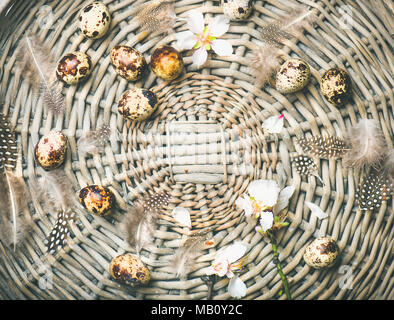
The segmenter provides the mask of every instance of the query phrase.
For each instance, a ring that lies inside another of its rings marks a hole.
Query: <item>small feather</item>
[[[311,138],[307,138],[299,139],[298,143],[301,147],[305,153],[310,154],[316,156],[320,158],[338,158],[344,156],[349,150],[349,148],[344,140],[338,137],[333,137],[331,136],[327,137],[319,136],[315,136]]]
[[[193,266],[195,259],[198,255],[204,248],[206,240],[208,240],[208,235],[209,229],[205,229],[185,239],[181,245],[176,251],[172,259],[170,268],[172,273],[181,278],[185,277],[190,271]]]
[[[175,23],[176,19],[174,4],[174,0],[152,0],[140,6],[136,17],[138,24],[142,31],[151,32],[156,32],[158,31],[162,33],[170,31],[173,27]]]
[[[70,231],[69,224],[75,222],[75,213],[71,211],[66,212],[60,211],[57,216],[57,219],[53,228],[46,240],[46,244],[47,248],[49,254],[53,254],[63,248],[67,244],[67,240],[70,235]]]
[[[357,199],[359,206],[361,210],[372,210],[380,208],[383,200],[386,200],[392,195],[394,186],[390,182],[388,178],[381,173],[378,173],[372,170],[360,183],[360,187],[357,194]]]
[[[1,206],[0,207],[0,240],[7,246],[13,245],[14,251],[16,250],[16,246],[22,242],[31,230],[32,222],[32,218],[24,214],[24,210],[28,209],[29,193],[23,178],[17,176],[11,172],[6,170],[0,173],[0,182],[3,189],[0,195]]]
[[[50,48],[36,35],[28,35],[30,36],[25,36],[18,51],[17,58],[17,62],[19,66],[23,71],[22,73],[30,82],[33,87],[39,94],[47,108],[56,114],[59,114],[63,112],[65,107],[64,100],[61,90],[61,87],[55,76],[56,64],[56,60],[53,55]]]
[[[387,150],[387,147],[384,136],[378,121],[371,119],[364,119],[357,122],[359,123],[349,130],[348,138],[349,144],[351,147],[344,160],[345,165],[348,167],[357,168],[361,168],[365,166],[372,166],[377,169]]]
[[[328,217],[328,214],[321,210],[319,206],[318,206],[313,203],[306,201],[305,202],[305,203],[309,209],[310,209],[312,214],[316,216],[316,217],[320,219],[324,219]]]
[[[80,204],[76,195],[76,187],[63,169],[58,169],[47,171],[40,169],[41,173],[41,176],[38,180],[34,182],[37,193],[37,198],[41,203],[43,208],[49,213],[57,213],[57,218],[52,230],[46,238],[48,252],[52,254],[64,247],[66,243],[67,239],[70,234],[69,229],[69,225],[75,221],[76,213],[83,214],[80,208]]]
[[[312,25],[316,18],[311,10],[307,6],[299,5],[292,8],[289,14],[281,16],[277,20],[262,27],[261,34],[262,39],[268,44],[272,46],[279,46],[285,39],[289,39],[296,35],[300,33],[309,26]]]
[[[321,178],[318,173],[318,168],[313,158],[303,155],[297,155],[299,156],[295,156],[292,160],[292,162],[297,172],[302,176],[313,176],[317,177],[323,184],[323,182]]]
[[[122,227],[125,238],[125,242],[129,245],[136,248],[137,255],[139,255],[141,250],[153,242],[154,236],[156,229],[159,216],[160,210],[169,203],[170,197],[167,193],[156,193],[152,195],[149,195],[142,200],[137,201],[135,205],[130,207],[125,215],[122,223]]]
[[[80,212],[80,204],[77,197],[75,196],[77,188],[62,168],[46,171],[40,168],[41,176],[36,183],[37,194],[40,202],[42,203],[47,212],[66,212],[71,211],[76,212],[76,211]]]
[[[257,48],[253,50],[252,55],[249,66],[251,70],[253,76],[255,80],[256,87],[262,87],[266,84],[270,82],[275,72],[280,66],[280,54],[278,48],[268,46],[264,44]]]
[[[386,154],[385,159],[383,165],[383,171],[385,176],[387,176],[390,181],[390,183],[394,185],[394,149],[390,149]]]
[[[109,140],[111,133],[110,127],[106,125],[103,125],[96,130],[92,130],[88,131],[81,136],[77,143],[78,152],[81,157],[85,157],[89,154],[92,155],[97,154],[103,152],[104,146]]]
[[[28,190],[22,175],[22,170],[19,152],[16,141],[15,134],[6,116],[0,113],[0,180],[3,190],[0,194],[1,207],[0,212],[0,239],[8,246],[13,244],[15,252],[16,247],[27,235],[31,225],[31,218],[23,216],[23,211],[28,208],[28,203],[30,199]]]

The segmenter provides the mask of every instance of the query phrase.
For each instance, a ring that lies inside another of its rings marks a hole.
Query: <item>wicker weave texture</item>
[[[355,199],[360,177],[358,172],[345,169],[341,160],[317,160],[324,186],[313,177],[301,178],[291,164],[291,156],[301,151],[295,139],[322,134],[344,137],[347,129],[361,118],[371,118],[379,121],[388,145],[393,148],[393,57],[392,53],[393,15],[388,1],[376,0],[255,1],[253,13],[247,21],[232,23],[225,37],[236,50],[232,57],[221,57],[211,54],[201,70],[193,69],[191,52],[183,52],[186,71],[182,77],[170,83],[158,80],[151,71],[138,83],[128,83],[117,75],[110,63],[109,52],[116,44],[125,44],[140,50],[149,63],[151,51],[161,44],[175,45],[175,32],[164,35],[140,32],[135,17],[136,5],[145,1],[125,0],[105,0],[113,19],[109,33],[101,40],[86,40],[78,30],[76,16],[85,3],[81,1],[16,1],[12,9],[11,34],[0,34],[0,92],[4,100],[4,109],[16,131],[23,154],[23,175],[28,184],[37,172],[33,150],[40,137],[54,128],[61,129],[67,135],[70,147],[65,164],[65,171],[81,188],[89,184],[109,186],[116,196],[117,210],[108,218],[93,217],[86,212],[72,230],[74,235],[65,249],[53,256],[46,253],[44,242],[54,223],[55,213],[38,210],[30,211],[35,224],[30,236],[16,252],[0,244],[0,298],[11,299],[205,299],[208,287],[201,278],[204,268],[210,265],[218,249],[238,240],[249,244],[248,269],[241,277],[248,287],[246,299],[280,299],[281,281],[272,260],[271,246],[246,221],[241,211],[233,204],[253,179],[275,178],[281,186],[294,185],[296,189],[289,206],[288,219],[291,225],[279,234],[280,260],[288,277],[293,299],[394,299],[394,255],[393,200],[384,201],[379,211],[363,213],[359,210]],[[281,47],[283,58],[298,57],[307,61],[311,68],[311,83],[301,92],[285,96],[268,86],[261,89],[254,86],[249,63],[252,50],[261,43],[259,28],[270,22],[298,2],[312,7],[318,18],[316,25]],[[67,112],[56,118],[46,112],[15,63],[17,46],[26,30],[37,32],[53,50],[57,57],[75,50],[86,52],[93,61],[93,72],[88,81],[77,86],[63,86]],[[126,207],[147,190],[166,190],[173,198],[168,209],[163,210],[153,246],[143,250],[141,258],[152,272],[152,280],[147,287],[134,290],[124,288],[111,279],[107,268],[111,259],[121,253],[135,251],[125,245],[118,226]],[[202,253],[186,280],[175,278],[166,265],[188,230],[175,225],[170,209],[178,205],[190,208],[194,232],[209,226],[216,245]],[[127,123],[117,112],[117,102],[123,92],[134,85],[156,91],[161,103],[151,122]],[[353,78],[354,98],[341,108],[335,108],[324,99],[319,90],[319,80],[324,71],[333,67],[345,68]],[[304,263],[302,256],[306,246],[319,235],[327,235],[337,240],[342,252],[340,266],[327,270],[313,270]],[[76,145],[83,132],[96,128],[107,123],[114,133],[103,154],[85,158],[78,157]],[[220,1],[176,0],[176,14],[183,18],[188,10],[201,7],[207,19],[221,13]],[[268,116],[285,114],[285,127],[277,137],[268,135],[260,126]],[[230,299],[227,290],[228,279],[223,278],[213,286],[213,299]],[[329,219],[318,220],[304,204],[311,200],[329,214]],[[51,9],[52,28],[43,27],[43,6]],[[352,23],[348,29],[343,24],[344,11],[348,13]],[[347,276],[350,280],[351,289],[339,285]],[[187,30],[181,20],[175,27],[176,32]],[[45,285],[50,277],[50,286]]]

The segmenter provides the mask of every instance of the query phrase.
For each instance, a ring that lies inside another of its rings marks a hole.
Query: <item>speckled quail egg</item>
[[[336,106],[340,106],[347,102],[351,95],[351,80],[348,74],[345,70],[338,68],[332,68],[325,72],[321,79],[320,86],[321,92],[328,102]]]
[[[96,1],[84,7],[81,11],[79,17],[79,27],[85,37],[92,39],[97,39],[103,37],[107,32],[109,28],[111,22],[111,18],[110,13],[107,7],[104,3]]]
[[[67,142],[67,138],[61,131],[57,130],[52,130],[47,134],[43,136],[35,146],[35,157],[36,161],[43,169],[48,170],[55,169],[59,167],[63,164],[68,146]]]
[[[114,47],[111,51],[110,55],[110,59],[117,73],[122,77],[129,81],[136,81],[140,79],[146,66],[146,62],[144,56],[140,52],[133,48],[124,45],[120,45]]]
[[[79,193],[79,199],[84,208],[85,208],[91,213],[98,216],[104,216],[109,214],[114,205],[115,201],[115,197],[111,191],[107,188],[102,186],[94,185],[90,185],[81,189]]]
[[[311,267],[316,269],[320,269],[330,267],[334,265],[337,257],[339,253],[339,248],[335,240],[331,238],[327,237],[321,237],[317,238],[308,245],[306,249],[303,257],[305,262]]]
[[[170,46],[164,45],[155,49],[151,57],[151,66],[152,70],[158,78],[165,80],[173,80],[179,76],[182,72],[184,67],[183,59],[181,55],[177,50]]]
[[[130,254],[122,254],[112,259],[109,268],[109,272],[113,279],[123,284],[135,287],[140,285],[144,285],[148,283],[150,279],[150,273],[149,269],[145,266],[141,260],[135,257]]]
[[[253,5],[254,0],[221,0],[221,4],[223,11],[223,12],[226,16],[232,20],[240,20],[247,19],[250,15],[252,11]]]
[[[69,53],[62,57],[58,63],[56,71],[57,76],[59,80],[61,80],[70,85],[76,84],[85,79],[90,75],[92,67],[92,63],[90,57],[86,54],[82,52],[75,52]]]
[[[132,89],[125,91],[122,95],[118,103],[118,112],[125,118],[132,121],[141,121],[145,120],[150,117],[157,107],[158,101],[156,94],[149,90],[138,88],[132,88]]]
[[[310,79],[310,68],[308,64],[304,61],[300,59],[293,58],[288,60],[282,65],[278,71],[275,76],[274,83],[275,88],[280,92],[284,94],[294,93],[303,89],[308,83]]]

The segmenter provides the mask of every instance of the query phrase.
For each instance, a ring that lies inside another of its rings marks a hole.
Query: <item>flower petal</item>
[[[204,19],[203,15],[201,11],[197,9],[193,9],[188,12],[187,24],[190,31],[196,34],[202,34],[204,30]]]
[[[212,266],[208,267],[205,269],[205,274],[208,275],[212,275],[216,273],[216,272]]]
[[[236,205],[240,208],[244,210],[245,217],[246,216],[251,216],[253,212],[253,209],[252,202],[249,197],[245,194],[244,195],[245,198],[239,197],[235,202]]]
[[[217,259],[226,259],[228,260],[230,264],[238,260],[244,256],[247,250],[247,246],[244,244],[240,242],[235,242],[235,243],[228,247],[217,252]]]
[[[184,226],[186,226],[190,228],[192,227],[191,222],[191,220],[189,210],[183,207],[177,207],[173,209],[172,214],[173,218],[180,224]]]
[[[221,39],[217,39],[212,42],[212,48],[216,54],[217,54],[220,56],[228,56],[232,54],[233,50],[232,46],[228,41]]]
[[[208,56],[207,51],[203,45],[201,48],[195,51],[192,57],[193,64],[197,66],[198,67],[202,66],[206,61]]]
[[[177,44],[178,48],[181,50],[188,50],[192,49],[198,40],[197,36],[193,33],[190,31],[184,31],[176,34]]]
[[[276,115],[268,118],[263,122],[262,127],[266,129],[269,133],[274,134],[280,133],[284,125],[284,116],[282,115],[278,116]]]
[[[279,192],[280,194],[280,189],[276,181],[272,180],[256,180],[251,182],[248,188],[248,192],[250,196],[256,199],[256,201],[261,202],[262,206],[266,206],[273,207],[277,203]]]
[[[247,288],[245,283],[237,276],[230,279],[228,286],[228,292],[230,295],[231,296],[237,299],[239,299],[245,296],[246,294]]]
[[[305,203],[311,211],[311,213],[317,216],[317,218],[322,219],[324,219],[328,217],[328,214],[326,213],[318,206],[313,203],[306,201],[305,202]]]
[[[272,212],[263,212],[260,218],[260,224],[262,228],[263,232],[265,232],[271,228],[272,228],[274,219],[273,214]]]
[[[208,25],[208,29],[210,33],[210,35],[215,37],[219,37],[226,33],[228,31],[230,24],[230,19],[224,15],[220,15],[215,17],[210,21]]]
[[[289,205],[289,200],[292,196],[294,194],[295,188],[294,186],[289,186],[283,189],[282,189],[279,195],[277,203],[274,208],[274,213],[277,214],[278,214]]]

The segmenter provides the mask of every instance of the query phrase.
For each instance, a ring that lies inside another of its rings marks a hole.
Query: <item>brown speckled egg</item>
[[[152,91],[144,89],[136,88],[132,88],[132,89],[125,91],[122,95],[118,103],[118,112],[125,118],[132,121],[139,121],[146,120],[153,113],[156,108],[158,104],[158,100],[156,96]]]
[[[333,266],[339,253],[339,248],[335,240],[331,238],[327,237],[321,237],[317,238],[308,245],[306,249],[303,257],[305,262],[311,267],[316,269],[320,269]]]
[[[146,62],[144,56],[137,50],[127,46],[123,45],[119,45],[114,47],[111,51],[110,55],[110,59],[117,73],[122,77],[129,81],[136,81],[140,79],[146,66]]]
[[[112,259],[109,268],[109,272],[113,279],[123,284],[135,287],[140,285],[144,285],[148,283],[150,279],[150,273],[149,269],[145,266],[141,260],[135,257],[130,254],[122,254]]]
[[[320,88],[323,95],[327,100],[330,103],[336,106],[340,106],[347,102],[347,101],[351,95],[351,80],[348,74],[345,70],[338,68],[333,68],[325,72],[321,79]]]
[[[59,167],[64,163],[65,156],[67,149],[67,137],[60,131],[56,130],[52,130],[47,134],[43,136],[35,146],[35,157],[36,161],[43,169],[48,170],[54,169]]]
[[[151,66],[152,70],[156,75],[158,77],[164,80],[172,80],[178,77],[182,73],[184,65],[183,63],[183,59],[181,55],[177,50],[172,47],[164,45],[159,47],[155,49],[151,57]]]
[[[104,216],[108,214],[112,208],[115,202],[115,197],[111,191],[108,188],[96,185],[87,186],[80,190],[79,195],[79,199],[84,208],[85,208],[91,213],[98,216]]]
[[[92,67],[92,63],[90,57],[86,54],[82,52],[72,52],[62,57],[58,63],[57,67],[56,72],[58,79],[63,81],[68,84],[72,85],[77,83],[85,79],[90,75]]]
[[[300,59],[293,58],[286,61],[280,68],[275,77],[275,87],[280,93],[285,94],[294,93],[303,89],[308,83],[310,79],[310,68],[308,64],[304,61]]]
[[[108,30],[111,22],[111,18],[110,13],[107,7],[104,3],[96,1],[84,7],[81,11],[79,17],[79,27],[82,32],[84,36],[90,39],[96,39],[100,38],[104,36]]]
[[[232,20],[242,20],[247,19],[250,15],[252,11],[253,5],[254,0],[221,0],[221,4],[223,11],[223,12],[226,16]]]

